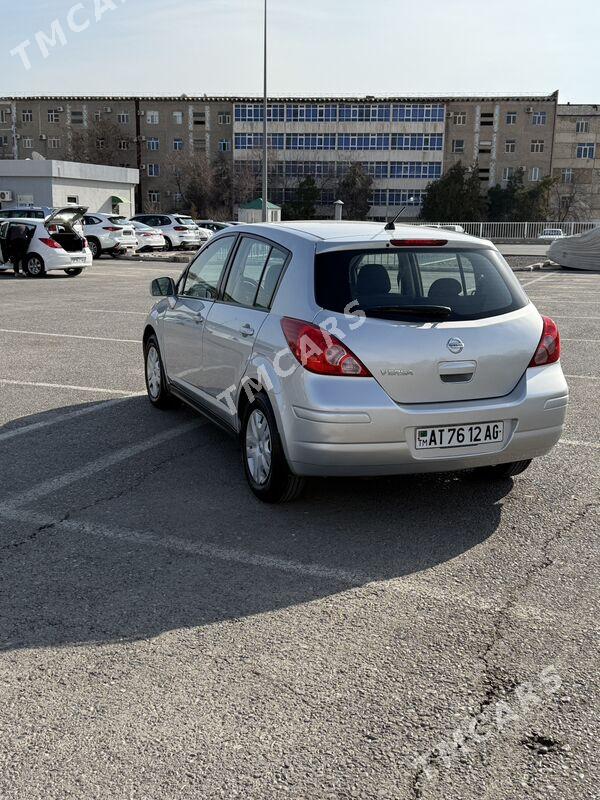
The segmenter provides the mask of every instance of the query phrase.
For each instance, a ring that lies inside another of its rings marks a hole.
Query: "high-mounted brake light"
[[[62,247],[60,243],[59,243],[55,240],[51,238],[41,238],[38,240],[47,246],[54,249],[62,249]]]
[[[371,374],[358,358],[334,336],[318,326],[298,319],[284,317],[281,321],[281,325],[292,354],[306,370],[317,374],[354,377],[371,377]]]
[[[434,239],[390,239],[390,245],[397,247],[432,247],[445,246],[448,242],[448,240]]]
[[[543,329],[540,341],[533,357],[528,368],[538,367],[557,362],[560,358],[560,336],[557,324],[551,318],[543,316]]]

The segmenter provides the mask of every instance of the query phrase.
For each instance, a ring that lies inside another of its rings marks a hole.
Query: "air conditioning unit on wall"
[[[12,191],[6,190],[0,190],[0,202],[12,202],[13,198],[13,194]]]

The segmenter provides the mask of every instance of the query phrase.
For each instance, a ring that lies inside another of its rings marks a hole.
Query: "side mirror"
[[[172,297],[176,295],[176,290],[174,280],[170,277],[161,277],[153,280],[151,283],[151,295],[154,297]]]

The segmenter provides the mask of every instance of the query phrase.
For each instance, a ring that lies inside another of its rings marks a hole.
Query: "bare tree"
[[[70,155],[73,161],[114,166],[129,160],[134,141],[131,137],[126,135],[118,125],[108,120],[103,119],[95,122],[91,126],[73,134],[70,149]]]
[[[591,209],[588,194],[576,173],[573,172],[571,181],[567,183],[557,181],[552,185],[549,201],[549,215],[553,221],[561,222],[574,221],[587,221],[591,219]]]

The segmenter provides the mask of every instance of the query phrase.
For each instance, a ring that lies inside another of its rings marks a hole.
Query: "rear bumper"
[[[298,475],[376,475],[452,471],[534,458],[548,453],[560,439],[568,403],[568,388],[559,363],[545,367],[528,370],[510,395],[489,400],[401,406],[391,400],[374,379],[323,378],[303,371],[291,377],[294,399],[277,395],[273,398],[285,451],[292,470]],[[504,440],[500,443],[479,445],[467,448],[415,450],[416,428],[504,421]]]

